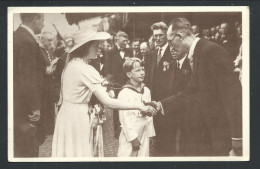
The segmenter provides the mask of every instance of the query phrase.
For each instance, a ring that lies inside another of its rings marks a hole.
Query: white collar
[[[20,27],[22,27],[28,31],[34,38],[35,39],[36,39],[35,34],[32,29],[27,26],[23,24],[21,24]]]
[[[198,37],[200,33],[196,33],[195,36]]]
[[[194,53],[194,52],[197,42],[201,39],[197,37],[196,38],[193,42],[191,46],[189,51],[188,58],[191,59]]]
[[[186,56],[176,62],[180,63],[179,64],[179,68],[181,69],[184,62],[184,61],[188,55],[186,53]]]
[[[161,48],[161,56],[163,56],[165,51],[168,46],[168,43],[167,43],[162,47]],[[160,47],[159,48],[160,50]],[[159,53],[159,50],[158,51]]]
[[[126,52],[119,49],[121,49],[119,45],[117,44],[116,43],[117,49],[121,52]]]

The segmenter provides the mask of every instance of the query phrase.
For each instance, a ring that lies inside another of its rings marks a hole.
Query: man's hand
[[[236,156],[242,156],[243,152],[242,154],[242,139],[240,140],[233,140],[232,138],[232,147],[234,152]]]
[[[142,106],[141,113],[143,116],[153,116],[157,114],[157,113],[156,109],[151,106]]]
[[[46,68],[46,74],[48,75],[52,75],[53,73],[56,69],[56,65],[51,64],[51,65]]]
[[[36,110],[34,111],[33,111],[32,115],[28,115],[30,121],[35,122],[39,121],[40,119],[40,110]]]
[[[156,112],[161,111],[161,107],[160,103],[155,101],[150,101],[152,102],[147,102],[143,104],[148,105],[153,107],[153,108],[157,110],[158,111]]]
[[[140,145],[141,145],[137,137],[136,139],[135,139],[131,141],[133,150],[136,151],[138,151],[140,149]]]

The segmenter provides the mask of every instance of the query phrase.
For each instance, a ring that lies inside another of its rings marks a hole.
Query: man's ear
[[[38,16],[35,16],[33,20],[34,24],[36,24],[37,26],[39,18]]]
[[[131,78],[131,72],[127,72],[126,74],[128,78]]]

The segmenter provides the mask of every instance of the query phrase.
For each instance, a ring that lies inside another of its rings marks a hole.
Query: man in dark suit
[[[57,105],[58,109],[60,108],[62,99],[60,98],[61,86],[61,79],[62,73],[64,69],[67,59],[68,52],[74,45],[74,40],[70,34],[65,34],[64,36],[65,46],[66,46],[64,50],[62,52],[54,52],[54,56],[59,58],[56,64],[56,69],[53,74],[54,76],[54,100]],[[57,51],[57,49],[55,50]],[[58,55],[55,55],[56,54]]]
[[[105,58],[104,68],[104,72],[105,76],[108,75],[112,75],[114,82],[114,87],[119,89],[115,89],[116,98],[121,88],[122,87],[126,84],[127,78],[127,77],[123,70],[123,64],[125,61],[125,59],[132,57],[132,52],[125,47],[128,43],[128,35],[124,32],[120,31],[116,34],[115,39],[115,47],[111,50],[110,50]],[[120,127],[119,117],[118,113],[114,109],[113,117],[114,123],[115,137],[118,138],[121,130]]]
[[[152,57],[152,53],[149,46],[148,42],[143,42],[140,44],[140,48],[141,58],[140,56],[141,61],[142,61],[146,64],[144,65],[145,69],[145,72],[148,72],[148,69],[150,65],[149,66],[151,58],[149,57]]]
[[[57,59],[59,59],[54,56],[53,45],[53,41],[55,37],[52,32],[48,31],[42,31],[41,36],[40,41],[41,39],[40,49],[42,56],[44,60],[46,71],[44,79],[45,79],[44,83],[44,87],[43,98],[44,96],[42,107],[42,111],[44,123],[45,133],[48,135],[52,135],[54,131],[55,108],[54,81],[54,72],[56,71],[56,67]]]
[[[201,31],[199,25],[192,25],[192,31],[195,36],[201,38],[203,35],[202,36]]]
[[[126,84],[127,78],[124,72],[123,71],[123,64],[125,60],[126,59],[132,57],[132,52],[126,48],[126,46],[128,42],[128,35],[124,32],[120,31],[116,34],[115,39],[115,47],[111,50],[108,53],[106,58],[105,59],[104,69],[105,75],[111,74],[113,77],[115,81],[115,85],[118,87],[121,87]]]
[[[157,108],[167,117],[170,113],[177,114],[182,108],[189,108],[184,115],[182,123],[185,123],[185,131],[181,141],[183,150],[183,155],[195,156],[227,156],[232,148],[235,154],[240,155],[242,154],[242,91],[241,84],[233,71],[233,63],[228,59],[229,54],[224,48],[217,44],[204,39],[197,38],[192,32],[190,22],[184,18],[176,18],[171,23],[167,33],[168,42],[175,48],[176,52],[187,51],[193,76],[185,90],[177,95],[173,95],[168,98],[164,99],[157,103]]]
[[[220,39],[220,43],[229,53],[230,58],[233,62],[237,56],[239,52],[239,48],[241,44],[241,42],[237,36],[236,37],[235,29],[233,28],[231,28],[230,24],[226,23],[222,23],[220,26],[220,31],[221,35]]]
[[[147,66],[146,71],[145,84],[149,87],[151,91],[152,99],[158,101],[167,97],[171,95],[173,82],[174,66],[175,62],[171,55],[169,47],[167,41],[166,32],[168,28],[166,24],[162,22],[157,22],[159,23],[154,23],[151,27],[155,41],[155,42],[158,47],[158,49],[145,61]],[[154,122],[156,134],[156,156],[167,156],[174,155],[171,153],[175,152],[175,144],[174,139],[170,139],[169,135],[172,135],[173,132],[168,129],[171,125],[172,121],[169,120],[169,118],[164,118],[166,117],[159,114],[154,118]]]
[[[140,52],[140,40],[138,39],[134,39],[132,43],[132,45],[133,57],[138,57],[136,58],[142,59],[142,56]]]
[[[145,61],[148,57],[151,57],[151,52],[148,42],[143,42],[140,44],[140,48],[141,58],[140,56],[141,61]]]
[[[43,132],[39,132],[39,121],[41,116],[41,112],[43,85],[45,69],[44,62],[40,52],[38,43],[36,42],[35,35],[40,33],[44,25],[44,14],[29,13],[27,14],[20,14],[22,22],[20,26],[14,34],[13,54],[14,80],[14,115],[13,113],[14,121],[14,157],[37,157],[39,150],[39,145],[44,139]],[[41,136],[42,140],[39,136]]]
[[[176,64],[173,65],[175,69],[173,73],[171,81],[173,82],[172,85],[172,90],[171,95],[175,95],[184,90],[187,86],[191,78],[192,74],[188,58],[187,59],[188,53],[184,50],[179,51],[181,52],[177,52],[173,46],[169,42],[170,50],[171,54],[174,60],[176,60]],[[175,141],[172,142],[176,142],[174,151],[173,151],[171,155],[175,156],[182,155],[182,153],[180,147],[181,143],[180,140],[180,136],[182,133],[183,128],[182,121],[183,121],[182,116],[185,112],[185,107],[184,109],[180,109],[177,114],[169,114],[167,118],[172,122],[170,127],[169,130],[171,130],[172,135],[168,135],[172,137],[170,138]]]

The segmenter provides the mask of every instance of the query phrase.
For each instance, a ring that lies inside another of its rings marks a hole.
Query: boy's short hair
[[[135,57],[127,59],[126,60],[123,65],[123,69],[125,73],[131,72],[131,70],[136,66],[136,62],[137,63],[141,64],[139,65],[143,67],[144,66],[144,62],[142,62],[139,58]]]

